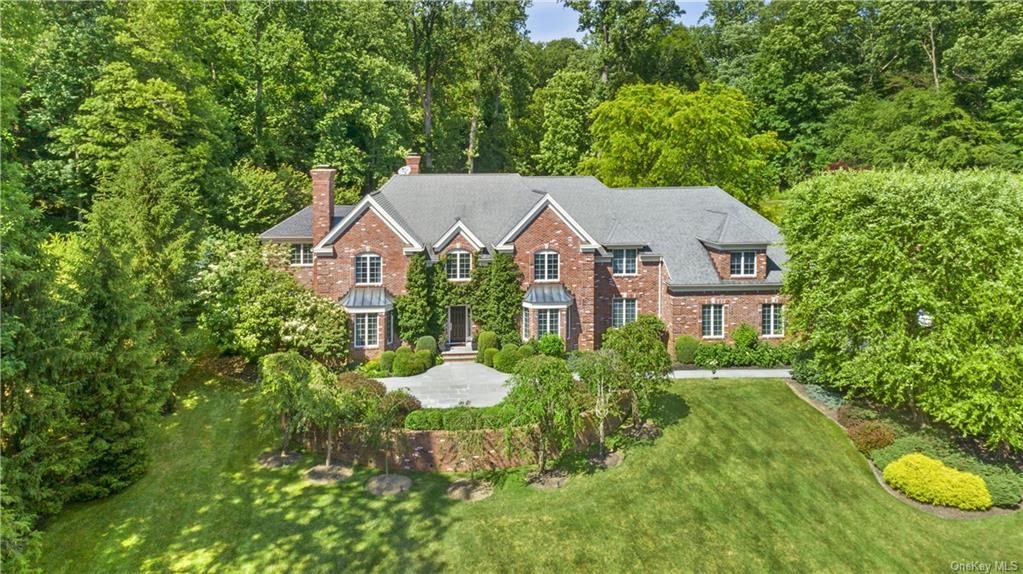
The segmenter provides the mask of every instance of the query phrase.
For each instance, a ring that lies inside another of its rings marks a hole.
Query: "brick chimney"
[[[420,170],[420,163],[421,159],[420,155],[416,154],[410,154],[406,156],[406,165],[409,169],[409,175],[414,175],[419,174]]]
[[[331,228],[334,208],[334,181],[337,170],[325,165],[318,165],[310,171],[312,182],[312,239],[314,246],[326,236]]]

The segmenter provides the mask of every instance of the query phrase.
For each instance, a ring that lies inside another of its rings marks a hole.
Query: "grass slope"
[[[300,474],[313,460],[286,469],[262,470],[254,460],[270,441],[257,434],[250,390],[213,379],[195,381],[178,413],[164,419],[154,437],[152,472],[128,490],[107,500],[71,506],[45,528],[44,572],[222,571],[235,572],[419,571],[639,570],[650,571],[947,571],[952,560],[1023,560],[1023,514],[952,522],[909,508],[880,489],[864,461],[837,427],[795,396],[779,380],[678,382],[663,402],[660,418],[670,425],[654,446],[632,449],[622,467],[592,476],[576,476],[561,491],[541,492],[522,486],[519,474],[511,474],[490,499],[472,504],[450,502],[443,496],[449,477],[416,474],[412,493],[391,499],[371,498],[361,485],[374,471],[359,468],[354,479],[336,486],[308,486]]]

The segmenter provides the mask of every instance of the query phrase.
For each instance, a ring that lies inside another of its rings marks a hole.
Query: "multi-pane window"
[[[635,321],[637,316],[637,303],[635,298],[615,298],[612,302],[612,327],[620,327],[628,323]]]
[[[719,304],[708,304],[702,306],[702,336],[708,338],[719,338],[724,336],[723,327],[723,305]]]
[[[312,244],[292,244],[291,249],[291,256],[290,261],[291,265],[311,265],[313,262]]]
[[[783,304],[762,304],[762,334],[765,336],[784,336],[783,311]]]
[[[614,275],[628,275],[637,273],[637,258],[638,254],[636,249],[612,249],[612,270]]]
[[[388,311],[385,316],[385,337],[387,345],[393,343],[393,338],[395,330],[395,315],[394,311]]]
[[[378,346],[378,314],[356,314],[354,317],[355,321],[354,338],[354,346],[358,348],[374,347]]]
[[[555,281],[559,280],[559,253],[551,251],[542,251],[534,254],[534,280],[539,281]]]
[[[464,251],[456,251],[448,254],[446,264],[447,276],[449,280],[460,281],[470,279],[471,265],[471,253]]]
[[[355,268],[356,284],[380,284],[382,281],[382,265],[381,256],[374,254],[363,254],[356,257]]]
[[[522,339],[527,341],[530,337],[530,314],[528,308],[523,308],[522,313],[522,318],[521,322],[522,328]]]
[[[737,251],[730,254],[730,272],[731,276],[756,276],[756,263],[757,255],[755,251]]]
[[[537,312],[537,337],[541,337],[547,333],[551,333],[556,335],[560,335],[560,309],[539,309]]]

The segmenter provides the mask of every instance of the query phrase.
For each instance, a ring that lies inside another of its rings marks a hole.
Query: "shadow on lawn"
[[[663,429],[676,423],[690,414],[690,409],[688,404],[682,396],[671,392],[661,390],[656,392],[651,398],[651,407],[649,416],[659,428]]]

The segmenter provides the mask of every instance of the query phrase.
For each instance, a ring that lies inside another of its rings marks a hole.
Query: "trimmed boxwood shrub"
[[[517,346],[521,345],[523,341],[519,333],[514,331],[506,333],[499,336],[501,347],[502,349],[506,346],[510,344]]]
[[[791,345],[783,343],[773,344],[759,344],[751,348],[744,348],[737,345],[730,345],[723,343],[699,344],[694,356],[694,364],[702,368],[717,369],[732,367],[754,366],[765,368],[769,368],[792,364],[794,356],[794,351]]]
[[[493,365],[495,369],[505,373],[510,373],[514,371],[515,367],[520,359],[519,348],[513,344],[507,344],[498,352],[493,356]]]
[[[419,359],[423,366],[424,371],[428,369],[434,365],[434,358],[435,354],[428,349],[421,349],[416,351],[415,355]]]
[[[430,351],[431,356],[437,354],[438,347],[436,339],[432,336],[427,335],[421,337],[417,340],[415,348],[417,352],[424,350]]]
[[[486,350],[492,348],[497,349],[499,344],[498,339],[498,335],[492,331],[483,331],[479,333],[477,343],[477,362],[485,363]]]
[[[903,456],[885,467],[883,474],[885,480],[892,486],[915,500],[926,503],[952,507],[968,510],[986,510],[992,506],[992,498],[983,479],[975,474],[959,471],[949,467],[940,461],[918,453],[914,453]]]
[[[847,428],[848,435],[857,448],[860,452],[866,454],[874,450],[888,446],[894,442],[895,438],[895,431],[883,422],[876,420],[867,420],[852,425]]]
[[[526,343],[518,348],[518,354],[521,360],[530,357],[535,356],[536,351],[533,345]]]
[[[382,352],[379,360],[381,368],[385,371],[391,372],[395,356],[395,352],[390,350]]]
[[[538,348],[539,352],[550,357],[563,358],[565,351],[565,342],[560,336],[552,333],[547,333],[540,338],[538,342]]]
[[[368,377],[361,373],[353,371],[343,373],[338,376],[338,385],[342,387],[354,390],[365,390],[378,397],[383,397],[386,393],[386,388],[383,384],[376,380]]]
[[[382,405],[387,405],[384,410],[389,410],[392,405],[395,409],[402,424],[409,414],[418,410],[422,409],[421,401],[401,388],[387,393],[381,400]]]
[[[921,453],[941,461],[952,468],[981,476],[986,484],[994,505],[1004,507],[1013,507],[1019,503],[1023,494],[1023,472],[1009,463],[993,463],[985,462],[968,453],[961,450],[947,440],[929,433],[921,432],[896,439],[890,446],[871,451],[870,456],[877,467],[883,469],[896,460],[908,454]]]
[[[696,351],[699,346],[699,341],[694,337],[685,335],[677,338],[674,343],[675,355],[676,361],[681,364],[693,364]]]
[[[415,375],[424,372],[429,366],[423,359],[421,355],[414,354],[409,348],[408,352],[397,352],[392,367],[392,374],[399,377]],[[423,351],[424,354],[429,355],[429,351]]]
[[[495,356],[499,351],[496,347],[490,347],[485,349],[483,353],[483,363],[487,366],[493,367],[494,365],[493,361]]]

